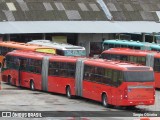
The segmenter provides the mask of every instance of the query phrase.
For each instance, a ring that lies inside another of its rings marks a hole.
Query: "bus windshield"
[[[142,71],[144,72],[140,71],[134,71],[136,72],[132,71],[125,71],[124,74],[124,78],[126,82],[153,82],[154,80],[154,75],[152,71]]]

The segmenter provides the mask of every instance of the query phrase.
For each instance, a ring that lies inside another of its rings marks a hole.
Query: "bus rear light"
[[[124,91],[124,99],[127,99],[128,97],[128,91],[127,87]]]

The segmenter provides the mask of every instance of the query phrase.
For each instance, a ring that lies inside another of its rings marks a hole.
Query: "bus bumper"
[[[133,101],[129,100],[124,100],[119,102],[118,105],[119,106],[131,106],[144,105],[154,105],[155,101],[154,99],[149,99],[151,100],[141,100],[137,101],[139,100],[134,101],[132,100]]]

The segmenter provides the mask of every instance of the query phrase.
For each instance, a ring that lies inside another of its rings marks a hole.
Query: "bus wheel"
[[[35,86],[33,81],[31,79],[30,84],[30,89],[34,91],[35,90]]]
[[[104,107],[109,107],[107,96],[108,95],[104,94],[102,96],[102,103]]]
[[[71,99],[72,98],[71,91],[69,86],[67,86],[66,90],[66,94],[69,99]]]

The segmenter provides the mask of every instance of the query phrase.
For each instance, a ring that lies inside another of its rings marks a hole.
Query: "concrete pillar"
[[[153,41],[151,42],[155,42],[155,35],[154,37],[155,33],[154,31],[152,34]]]
[[[45,40],[46,38],[46,34],[44,32],[42,35],[42,39]]]
[[[10,34],[7,34],[7,41],[10,41]]]
[[[145,33],[142,33],[142,41],[145,42]]]

